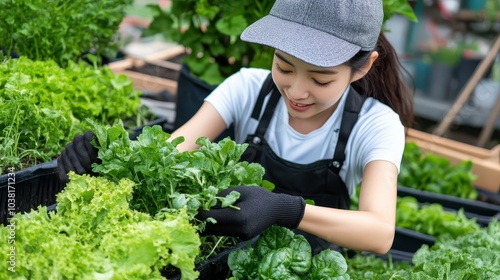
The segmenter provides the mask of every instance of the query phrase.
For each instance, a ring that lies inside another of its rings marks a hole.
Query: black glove
[[[73,141],[67,144],[63,151],[57,160],[57,170],[60,180],[65,183],[69,181],[67,174],[69,171],[73,171],[78,174],[92,174],[92,163],[98,162],[98,149],[93,146],[91,142],[95,135],[92,131],[88,130],[84,135],[80,134],[74,137]]]
[[[207,211],[199,211],[197,219],[204,220],[210,217],[214,218],[218,222],[215,224],[211,223],[207,223],[202,235],[214,235],[233,236],[238,237],[244,240],[248,240],[256,236],[272,225],[277,225],[293,229],[297,228],[304,215],[305,202],[302,197],[276,193],[272,193],[261,187],[239,186],[222,190],[217,196],[223,197],[227,195],[232,191],[236,191],[240,193],[240,197],[234,205],[240,208],[239,210],[228,207],[222,208],[216,206]]]

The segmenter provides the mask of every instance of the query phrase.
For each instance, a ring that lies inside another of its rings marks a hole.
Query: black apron
[[[272,79],[270,73],[261,89],[260,93],[251,117],[258,120],[262,109],[264,98],[271,93],[270,98],[254,134],[248,136],[246,141],[249,145],[240,159],[250,162],[257,162],[265,168],[264,178],[275,184],[274,192],[301,196],[305,199],[313,200],[315,205],[343,209],[349,209],[351,200],[346,185],[340,177],[339,172],[345,160],[345,149],[348,138],[357,119],[360,110],[365,99],[351,87],[350,91],[347,97],[342,117],[338,141],[332,159],[321,160],[308,164],[298,164],[282,159],[275,154],[266,142],[264,136],[277,104],[281,96]],[[309,234],[304,234],[308,239],[313,247],[313,251],[329,247],[330,243]],[[316,242],[312,242],[310,238],[314,238]],[[321,248],[314,248],[320,245]],[[321,243],[315,245],[313,243]]]

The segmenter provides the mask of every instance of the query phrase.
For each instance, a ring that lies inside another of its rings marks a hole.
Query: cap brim
[[[299,24],[278,18],[271,15],[267,15],[247,27],[241,35],[243,41],[265,45],[277,49],[315,66],[322,67],[330,67],[337,66],[347,61],[360,51],[361,47],[345,41],[325,32]]]

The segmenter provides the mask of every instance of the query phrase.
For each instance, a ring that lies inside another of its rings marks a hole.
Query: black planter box
[[[9,174],[0,175],[0,220],[2,224],[7,225],[9,219],[16,213],[22,213],[27,212],[40,206],[48,206],[56,204],[56,194],[63,190],[65,186],[59,179],[57,172],[57,159],[51,161],[35,165]],[[129,137],[133,140],[140,134],[145,126],[161,125],[164,131],[170,130],[166,117],[162,117],[154,120],[143,126],[134,129],[129,133]]]
[[[198,280],[225,280],[230,278],[231,272],[227,263],[229,255],[232,251],[250,246],[254,246],[253,245],[258,238],[254,238],[248,241],[239,242],[235,247],[225,250],[213,257],[206,260],[195,266],[195,270],[199,272]],[[167,277],[168,279],[173,280],[179,280],[183,277],[179,274],[172,277]]]
[[[493,219],[500,219],[500,205],[477,200],[470,200],[448,195],[441,194],[424,191],[402,186],[398,186],[398,196],[404,197],[405,196],[411,196],[416,198],[421,203],[440,203],[444,208],[456,210],[463,209],[466,216],[470,218],[476,218],[480,221],[487,221]],[[484,192],[480,192],[480,196],[485,197],[489,195]],[[492,195],[489,201],[493,201],[494,197]]]
[[[8,220],[16,213],[29,211],[39,206],[47,206],[56,203],[56,194],[60,192],[65,186],[59,179],[57,175],[57,162],[54,160],[49,162],[43,163],[12,173],[0,176],[0,219],[5,226]]]
[[[205,98],[216,88],[216,86],[210,85],[193,75],[186,64],[183,64],[179,75],[178,82],[176,108],[176,114],[174,124],[174,129],[177,129],[190,119],[197,111],[203,103]],[[213,142],[217,142],[227,137],[234,139],[234,127],[232,126],[222,132]]]
[[[396,227],[395,237],[391,249],[396,251],[403,252],[415,253],[419,249],[425,244],[431,246],[435,244],[436,238],[432,236],[417,232],[412,230]]]
[[[343,249],[345,250],[340,249],[339,252],[343,253],[344,250],[347,254],[347,258],[352,258],[358,254],[362,255],[363,256],[374,256],[376,257],[387,261],[390,257],[393,263],[398,262],[403,262],[412,263],[414,252],[403,251],[394,249],[390,249],[388,253],[384,254],[377,254],[369,252],[361,252],[355,251],[348,249]]]
[[[376,256],[385,260],[391,259],[393,263],[394,262],[405,262],[412,263],[414,252],[403,251],[395,249],[391,249],[388,253],[383,255],[379,255],[377,254]]]

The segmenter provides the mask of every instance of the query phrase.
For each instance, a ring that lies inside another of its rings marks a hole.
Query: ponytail
[[[394,49],[383,33],[380,33],[375,50],[379,55],[369,72],[363,78],[352,83],[353,88],[366,97],[372,97],[387,105],[391,108],[398,114],[403,125],[407,128],[412,127],[414,115],[413,114],[413,95],[410,89],[406,84],[404,80],[404,73],[408,74],[407,70],[402,66]],[[361,51],[346,63],[355,71],[365,64],[370,56],[371,52],[367,51]]]

